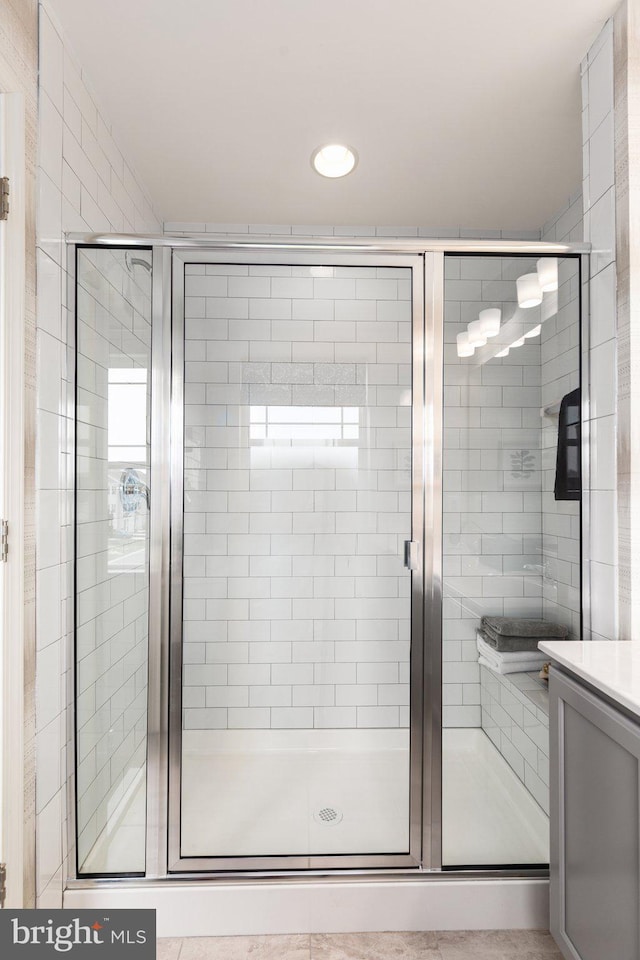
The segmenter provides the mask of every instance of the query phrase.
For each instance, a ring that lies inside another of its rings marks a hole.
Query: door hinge
[[[0,562],[7,562],[8,552],[8,532],[9,528],[8,523],[5,519],[0,522]]]
[[[10,190],[9,185],[9,177],[0,178],[0,220],[7,220],[9,212],[9,194]]]
[[[0,908],[4,908],[6,899],[6,863],[0,863]]]

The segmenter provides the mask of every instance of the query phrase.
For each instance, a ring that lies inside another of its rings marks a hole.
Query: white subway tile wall
[[[411,282],[408,268],[190,265],[185,274],[184,728],[400,727],[409,723],[410,573],[403,567],[403,541],[411,537]]]
[[[584,239],[592,244],[590,291],[590,319],[589,323],[591,379],[591,403],[589,427],[591,468],[590,541],[591,635],[593,639],[619,639],[619,604],[628,607],[627,579],[619,585],[618,541],[617,444],[618,416],[618,342],[616,338],[617,293],[616,288],[616,248],[614,144],[614,23],[609,19],[582,63],[583,149],[583,189]],[[621,577],[628,578],[628,571],[621,569]]]
[[[445,436],[466,445],[446,451],[450,467],[445,478],[444,527],[445,541],[444,574],[456,578],[458,591],[466,584],[465,618],[455,594],[445,599],[444,700],[445,725],[480,726],[479,675],[469,660],[475,660],[473,626],[483,612],[518,611],[528,616],[547,616],[566,623],[577,636],[579,610],[577,540],[579,533],[575,503],[561,505],[573,519],[561,537],[554,517],[544,518],[542,505],[543,455],[544,461],[545,505],[549,506],[555,471],[556,432],[547,430],[543,452],[540,412],[544,395],[558,388],[559,364],[549,355],[550,367],[542,373],[541,341],[528,342],[519,352],[520,364],[529,370],[510,369],[514,362],[492,360],[476,382],[466,384],[455,371],[444,398],[448,410]],[[448,258],[447,299],[459,298],[445,319],[460,323],[459,331],[484,307],[503,303],[502,298],[515,297],[515,279],[525,270],[524,260],[503,258],[502,266],[488,258],[465,258],[464,267],[456,267],[454,258]],[[546,227],[547,239],[578,239],[581,221],[579,195]],[[559,327],[575,312],[575,330],[564,337],[577,337],[577,281],[571,277],[563,288]],[[534,471],[524,462],[526,489],[515,490],[513,450],[534,457]],[[219,234],[248,232],[247,225],[205,224],[206,232]],[[295,359],[312,356],[317,344],[298,343]],[[473,474],[474,490],[458,489],[464,469]],[[164,224],[169,233],[187,232],[192,224]],[[308,227],[297,231],[332,234],[331,227]],[[446,350],[454,365],[460,365],[452,341]],[[311,337],[310,320],[305,327],[298,326],[297,336]],[[476,537],[481,553],[475,551],[469,526],[474,523]],[[522,543],[518,553],[513,542],[507,547],[505,536],[513,540],[516,534]],[[281,327],[281,335],[290,335],[295,325]],[[423,230],[418,235],[436,235],[438,231]],[[473,412],[462,410],[463,404],[474,405]],[[280,227],[278,233],[293,232],[293,228]],[[567,275],[576,269],[574,264],[565,268]],[[507,561],[501,560],[501,549],[506,550]],[[481,450],[487,442],[494,450]],[[495,451],[505,445],[499,459]],[[525,268],[535,270],[535,260]],[[551,338],[551,324],[544,335]],[[505,468],[512,474],[505,482]],[[534,474],[539,484],[533,490]],[[547,552],[543,548],[543,526]],[[448,337],[456,337],[451,327]],[[554,332],[558,325],[552,316]]]
[[[573,638],[581,638],[581,503],[574,501],[556,501],[553,495],[558,434],[558,416],[553,414],[542,417],[543,522],[543,610],[544,618],[567,625]],[[553,407],[567,394],[580,385],[580,296],[578,267],[575,260],[560,259],[558,264],[559,284],[557,313],[546,320],[541,332],[542,354],[541,399],[542,408]],[[583,230],[582,195],[578,193],[570,199],[566,207],[543,228],[543,240],[553,242],[580,242]]]
[[[146,765],[148,614],[148,499],[146,495],[150,451],[147,426],[149,420],[151,349],[151,274],[141,264],[151,262],[150,251],[136,250],[134,266],[127,251],[79,250],[77,266],[76,467],[76,631],[77,814],[79,871],[91,870],[86,861],[97,840],[144,779]],[[131,830],[124,857],[112,866],[123,872],[144,871],[144,831]]]
[[[164,234],[175,236],[201,234],[227,236],[250,234],[267,236],[320,237],[359,237],[453,239],[514,239],[535,241],[540,239],[540,230],[523,229],[519,230],[467,229],[463,227],[399,226],[342,226],[313,224],[309,225],[237,224],[211,222],[173,221],[165,221],[163,225]]]
[[[69,350],[71,318],[67,310],[67,285],[65,231],[101,231],[156,232],[161,228],[142,186],[118,147],[109,122],[98,108],[84,69],[76,61],[48,3],[40,3],[40,59],[39,82],[40,112],[37,277],[37,460],[36,464],[37,674],[36,707],[37,797],[37,905],[61,906],[67,853],[74,850],[73,837],[67,836],[66,782],[74,763],[66,719],[72,690],[67,673],[67,652],[72,646],[73,558],[71,449],[67,438],[72,436],[68,398],[69,383],[73,381],[74,359]]]
[[[482,664],[480,668],[482,713],[482,725],[485,732],[543,810],[549,815],[549,720],[548,691],[545,684],[536,673],[518,673],[500,676]]]

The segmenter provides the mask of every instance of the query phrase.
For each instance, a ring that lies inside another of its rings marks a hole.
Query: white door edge
[[[24,333],[25,311],[25,145],[24,98],[18,93],[0,93],[0,175],[10,178],[10,211],[8,219],[1,223],[0,255],[0,463],[2,474],[0,485],[0,516],[9,522],[9,551],[6,563],[0,563],[3,598],[0,604],[0,703],[0,861],[7,864],[7,907],[20,907],[23,901],[24,789]]]

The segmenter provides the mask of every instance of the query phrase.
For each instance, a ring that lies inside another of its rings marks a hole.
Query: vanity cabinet
[[[551,806],[551,884],[551,931],[567,960],[640,960],[640,719],[603,698],[553,665],[550,674]]]

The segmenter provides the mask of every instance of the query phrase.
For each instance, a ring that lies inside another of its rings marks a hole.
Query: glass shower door
[[[409,723],[421,686],[410,681],[421,661],[420,566],[404,562],[419,552],[405,545],[422,539],[420,464],[414,457],[415,414],[423,376],[414,374],[412,344],[422,321],[422,257],[304,257],[304,261],[267,252],[251,262],[230,255],[222,262],[210,253],[174,254],[173,395],[175,473],[172,491],[172,779],[170,797],[172,869],[414,865],[420,861],[421,736]]]
[[[151,250],[140,248],[111,250],[84,246],[77,251],[75,405],[75,673],[77,870],[80,875],[143,874],[146,866],[147,722],[149,656],[150,478],[151,444]]]
[[[444,291],[443,599],[442,862],[446,868],[546,865],[549,859],[549,708],[543,656],[537,642],[548,637],[580,639],[582,599],[580,473],[581,297],[580,258],[446,255]],[[534,293],[521,295],[527,283]]]

